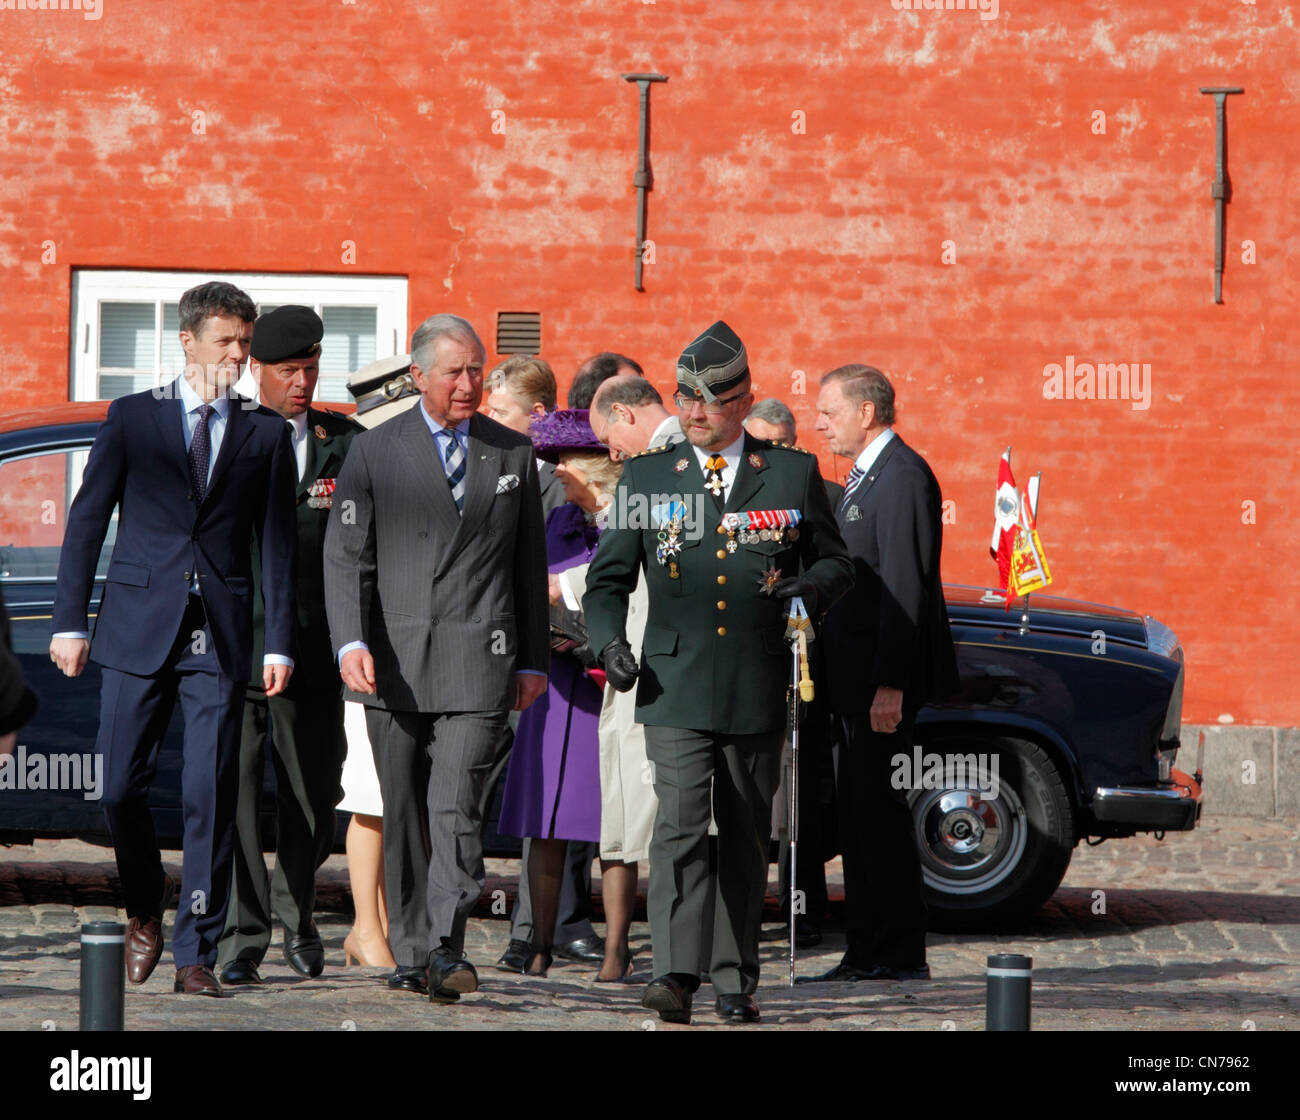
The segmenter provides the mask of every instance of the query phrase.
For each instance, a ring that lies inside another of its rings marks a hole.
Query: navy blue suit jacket
[[[856,575],[854,586],[828,612],[823,631],[825,663],[832,710],[844,716],[869,711],[878,686],[902,689],[904,710],[916,710],[928,701],[940,699],[956,691],[959,682],[955,654],[940,575],[942,499],[939,484],[925,460],[896,434],[881,451],[869,474],[836,506],[836,521],[852,559]]]
[[[177,638],[195,571],[222,673],[241,680],[249,679],[252,648],[252,587],[249,542],[255,534],[260,543],[268,651],[290,653],[293,638],[296,552],[295,497],[296,465],[285,421],[272,411],[234,398],[203,502],[197,503],[191,489],[179,393],[174,385],[115,399],[94,442],[80,488],[68,515],[58,573],[52,632],[87,631],[86,617],[97,561],[114,507],[120,508],[117,534],[90,654],[101,665],[138,676],[153,676],[163,667]]]

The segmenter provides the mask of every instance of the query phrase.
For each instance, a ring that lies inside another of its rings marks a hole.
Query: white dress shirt
[[[863,450],[854,462],[854,466],[861,471],[864,477],[870,473],[871,468],[887,444],[894,438],[895,434],[891,428],[886,428],[883,432],[873,439]],[[852,492],[847,489],[843,500],[847,500],[850,494],[856,490],[861,481],[861,479]]]
[[[719,455],[725,460],[725,465],[721,472],[723,488],[719,498],[725,504],[737,474],[739,464],[742,456],[745,434],[742,429],[741,435],[731,444],[719,451],[710,451],[694,445],[691,446],[703,471],[710,456]]]

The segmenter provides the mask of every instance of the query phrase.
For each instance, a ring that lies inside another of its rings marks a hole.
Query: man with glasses
[[[589,570],[583,602],[593,649],[600,649],[610,684],[623,692],[638,684],[636,716],[643,725],[659,805],[650,851],[649,911],[656,972],[641,1001],[667,1022],[688,1022],[703,962],[707,963],[720,1018],[731,1024],[757,1021],[758,939],[767,874],[771,806],[783,737],[791,656],[784,634],[790,597],[800,596],[810,616],[833,603],[852,583],[852,567],[833,519],[815,457],[748,436],[741,425],[753,402],[745,344],[720,321],[694,340],[679,359],[675,400],[687,442],[632,456],[625,466],[612,517]],[[640,666],[627,643],[627,602],[643,568],[650,606]],[[716,889],[709,872],[707,836],[711,805],[719,828]],[[716,890],[713,921],[707,920],[709,889]]]

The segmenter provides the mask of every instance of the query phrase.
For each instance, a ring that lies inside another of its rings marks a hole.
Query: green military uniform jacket
[[[646,725],[751,735],[781,727],[786,713],[786,688],[791,676],[791,649],[784,637],[789,601],[760,593],[764,573],[776,568],[782,578],[802,574],[819,588],[818,611],[824,610],[853,584],[853,568],[834,520],[816,458],[810,452],[745,436],[740,464],[723,510],[704,486],[704,475],[693,449],[686,443],[655,449],[626,461],[613,511],[588,572],[583,603],[593,649],[599,651],[616,638],[624,637],[627,601],[644,567],[649,601],[635,718]],[[721,526],[723,512],[795,509],[802,515],[794,533],[786,529],[779,539],[751,539],[755,534],[737,532],[734,551],[728,551],[729,535]],[[703,524],[685,527],[677,538],[676,573],[656,557],[663,515],[673,500],[685,503],[689,518],[698,511]]]
[[[365,430],[361,425],[340,414],[308,408],[306,470],[296,489],[298,558],[297,583],[295,665],[285,697],[299,699],[322,694],[338,698],[342,684],[332,653],[324,596],[323,559],[324,538],[330,510],[328,505],[314,508],[309,502],[310,486],[319,479],[335,479],[339,473],[353,438]],[[253,596],[254,653],[251,684],[261,688],[264,647],[264,609],[260,587],[260,564],[256,537],[252,542],[254,579]]]

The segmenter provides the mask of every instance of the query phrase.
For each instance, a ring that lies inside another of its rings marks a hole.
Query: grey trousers
[[[711,981],[717,994],[752,994],[758,985],[758,941],[767,877],[771,803],[778,779],[783,729],[748,736],[646,726],[646,746],[659,802],[650,848],[649,911],[656,977],[671,972],[699,977],[702,963],[708,961]],[[718,827],[716,880],[710,877],[708,836],[711,791],[713,813]],[[716,892],[712,915],[708,905],[710,889]]]
[[[466,922],[483,889],[485,877],[481,833],[481,795],[506,718],[506,712],[444,713],[393,712],[367,707],[366,719],[383,800],[383,841],[390,948],[399,967],[425,967],[430,953],[442,945],[462,953]]]

